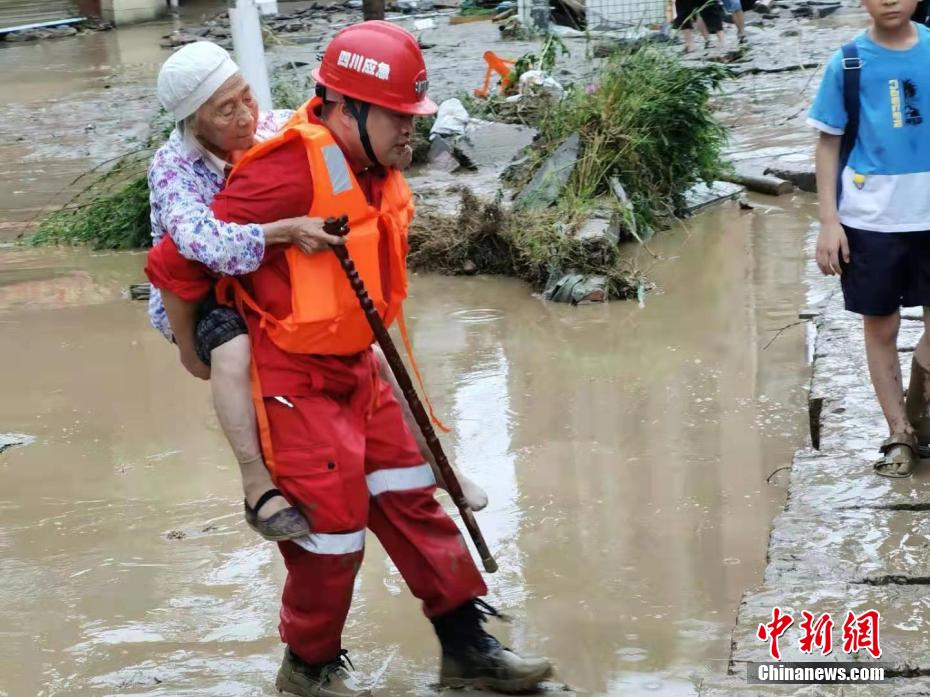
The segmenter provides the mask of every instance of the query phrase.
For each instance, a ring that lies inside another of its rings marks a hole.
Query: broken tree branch
[[[792,327],[802,324],[806,323],[806,320],[800,320],[789,324],[777,330],[775,330],[775,334],[763,348],[763,351],[767,349],[783,332]]]

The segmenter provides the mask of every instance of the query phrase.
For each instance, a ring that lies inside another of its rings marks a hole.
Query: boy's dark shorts
[[[211,364],[210,355],[212,350],[240,335],[247,334],[247,328],[245,322],[238,312],[232,308],[218,304],[212,291],[201,303],[198,309],[195,331],[195,350],[199,358],[207,365]]]
[[[846,310],[863,315],[886,316],[896,313],[901,307],[930,306],[930,231],[891,233],[866,231],[844,226],[849,244],[850,264],[841,263],[842,269],[841,282]]]

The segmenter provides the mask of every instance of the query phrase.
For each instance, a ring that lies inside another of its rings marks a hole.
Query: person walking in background
[[[676,17],[673,23],[673,27],[682,31],[685,45],[684,53],[691,53],[694,49],[692,28],[697,20],[698,29],[705,40],[705,49],[711,49],[710,34],[716,34],[719,48],[723,49],[724,45],[723,22],[723,14],[722,9],[716,0],[676,0],[675,4],[676,12]]]
[[[730,14],[737,29],[737,38],[739,46],[745,46],[747,42],[745,31],[745,14],[743,8],[742,0],[723,0],[723,5],[726,12]]]

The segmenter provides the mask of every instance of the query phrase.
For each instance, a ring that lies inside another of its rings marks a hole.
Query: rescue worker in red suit
[[[530,690],[552,673],[546,659],[522,657],[504,647],[482,627],[492,609],[480,599],[487,589],[456,526],[435,499],[435,479],[418,448],[390,386],[380,378],[371,346],[373,337],[335,255],[328,251],[309,255],[292,246],[268,247],[261,267],[246,278],[220,280],[218,294],[232,297],[247,323],[253,354],[253,384],[266,462],[279,489],[310,521],[311,535],[278,544],[288,571],[282,598],[279,632],[287,646],[276,684],[279,691],[303,696],[340,697],[371,695],[350,676],[340,638],[351,601],[354,578],[362,560],[366,525],[376,534],[435,628],[442,650],[440,681],[443,685],[478,687],[508,692]],[[413,213],[412,196],[399,169],[409,164],[413,117],[437,111],[428,96],[425,63],[414,36],[390,23],[375,21],[349,26],[334,37],[316,71],[317,96],[298,110],[279,135],[253,148],[239,161],[212,207],[222,220],[258,222],[302,215],[321,219],[347,214],[351,231],[346,242],[367,287],[387,324],[399,318],[407,284],[405,266],[407,226]],[[203,267],[180,256],[169,236],[150,252],[146,271],[154,285],[195,303],[212,291],[214,280]]]

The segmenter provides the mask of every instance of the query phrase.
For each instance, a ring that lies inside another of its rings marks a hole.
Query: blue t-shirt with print
[[[915,24],[917,42],[908,50],[892,50],[876,44],[865,32],[854,38],[862,64],[860,74],[860,121],[857,139],[844,174],[839,216],[844,224],[867,230],[890,232],[930,230],[930,76],[930,28]],[[808,116],[808,123],[823,132],[839,136],[844,132],[847,120],[843,97],[843,51],[837,51],[827,64],[820,87]]]

